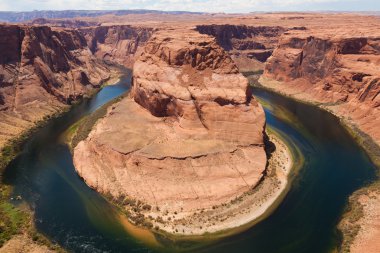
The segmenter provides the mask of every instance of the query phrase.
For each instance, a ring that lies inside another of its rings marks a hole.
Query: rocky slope
[[[362,144],[373,156],[374,161],[379,164],[380,126],[380,34],[375,29],[366,27],[355,33],[348,33],[344,30],[337,29],[333,35],[316,29],[312,34],[299,31],[288,33],[281,37],[279,44],[266,64],[264,76],[259,80],[262,85],[304,101],[315,103],[340,117],[352,130]],[[350,201],[350,206],[358,206],[359,214],[351,211],[346,215],[340,226],[344,234],[342,252],[379,252],[378,238],[380,218],[375,210],[379,205],[378,186],[371,186],[368,190],[358,192]]]
[[[135,55],[137,55],[138,49],[142,47],[150,37],[154,31],[154,28],[139,27],[135,27],[127,25],[113,25],[111,26],[100,26],[84,28],[80,28],[80,33],[83,34],[91,51],[97,58],[126,66],[131,68],[135,60]]]
[[[334,37],[314,36],[304,33],[287,34],[282,37],[278,46],[266,65],[264,77],[273,80],[279,81],[276,88],[286,93],[293,94],[302,99],[322,104],[340,116],[345,118],[380,144],[380,132],[378,126],[380,122],[380,95],[380,74],[378,70],[380,66],[380,36],[366,37],[346,35]]]
[[[266,166],[266,155],[264,149],[264,132],[265,118],[263,110],[256,100],[251,97],[247,81],[240,73],[231,59],[212,37],[200,34],[192,30],[165,30],[155,33],[146,45],[134,66],[133,75],[133,86],[130,96],[110,108],[106,116],[97,123],[87,138],[78,144],[74,151],[74,163],[77,171],[87,184],[98,191],[113,198],[129,210],[129,216],[135,223],[148,225],[157,224],[164,229],[163,223],[189,222],[190,217],[198,211],[211,209],[235,199],[256,186],[262,177]],[[192,225],[183,228],[183,233],[194,232]],[[204,233],[209,227],[198,227],[196,233]],[[167,225],[166,230],[173,233],[172,226]]]
[[[278,26],[257,26],[235,25],[231,25],[227,24],[223,25],[198,25],[197,29],[200,33],[214,36],[218,44],[228,51],[233,59],[238,65],[241,71],[247,71],[262,70],[264,66],[264,62],[270,57],[274,49],[277,45],[279,37],[288,29]]]
[[[45,26],[38,27],[11,25],[0,25],[1,36],[0,43],[0,147],[4,145],[6,141],[17,136],[45,116],[50,115],[88,93],[109,77],[109,70],[107,66],[97,60],[90,51],[83,36],[76,30],[53,29]]]

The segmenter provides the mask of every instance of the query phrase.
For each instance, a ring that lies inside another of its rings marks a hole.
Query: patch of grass
[[[102,106],[90,115],[89,115],[72,125],[69,129],[69,130],[68,134],[71,136],[70,147],[72,149],[77,146],[79,142],[86,139],[96,123],[99,119],[105,116],[109,107],[115,103],[119,102],[122,98],[124,98],[127,94],[124,95],[116,98],[110,101]]]
[[[28,215],[14,206],[10,203],[1,201],[3,202],[0,205],[0,247],[7,241],[12,238],[13,235],[19,234],[25,229],[25,225],[24,225],[28,220]]]
[[[0,188],[0,248],[9,240],[14,236],[20,234],[26,234],[30,238],[36,243],[40,245],[44,245],[53,250],[57,252],[65,252],[62,248],[55,244],[51,242],[44,236],[42,234],[38,233],[34,226],[32,218],[32,214],[29,210],[24,210],[12,204],[9,200],[11,195],[12,189],[10,186],[5,185],[1,185]]]
[[[11,239],[14,235],[24,233],[37,235],[38,234],[32,226],[32,215],[29,211],[23,210],[15,206],[9,201],[11,197],[12,187],[8,185],[0,185],[0,247],[7,241]],[[18,156],[27,140],[39,129],[46,125],[47,121],[53,118],[55,118],[62,114],[65,110],[61,110],[51,115],[47,115],[39,121],[35,123],[33,127],[23,132],[17,137],[10,140],[0,149],[0,180],[5,169],[9,164],[12,161]],[[45,243],[49,246],[53,244],[50,243]]]

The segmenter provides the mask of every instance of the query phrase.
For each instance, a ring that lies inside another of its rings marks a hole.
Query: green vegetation
[[[36,243],[41,245],[45,245],[49,248],[58,252],[65,252],[57,245],[52,243],[44,236],[36,231],[35,227],[33,225],[32,214],[29,210],[25,210],[21,208],[16,206],[9,202],[11,194],[11,187],[6,185],[1,185],[0,188],[0,247],[4,245],[5,242],[11,239],[14,235],[21,234],[25,234],[29,237]]]
[[[57,250],[59,248],[55,245],[52,245],[46,238],[38,233],[33,226],[32,215],[29,210],[24,210],[14,205],[10,202],[12,190],[12,186],[8,185],[0,184],[0,247],[7,241],[17,234],[27,234],[36,242],[46,245],[53,249]],[[14,160],[22,150],[22,148],[27,139],[40,128],[46,125],[47,121],[60,115],[64,110],[55,112],[55,114],[46,116],[41,120],[36,123],[33,127],[25,131],[16,138],[9,140],[6,144],[0,151],[0,180],[1,180],[3,172],[10,162]]]
[[[65,252],[59,246],[51,243],[46,237],[39,233],[37,231],[34,226],[32,213],[29,209],[16,206],[11,202],[12,187],[9,185],[0,184],[0,247],[7,241],[11,239],[14,235],[21,234],[25,234],[35,242],[41,245],[45,245],[58,252]],[[22,133],[17,137],[10,140],[0,149],[0,180],[1,182],[3,172],[6,168],[20,153],[26,141],[39,129],[45,126],[47,122],[62,115],[70,109],[70,107],[66,107],[50,115],[47,115],[37,122],[30,128]],[[79,122],[68,130],[73,135],[77,132],[77,128],[82,125]],[[112,80],[108,80],[101,85],[102,87],[116,81],[116,76]],[[117,73],[118,76],[126,70],[120,68]],[[101,108],[103,109],[102,113],[106,112],[108,104]],[[92,94],[88,95],[91,96],[100,90],[98,89],[94,89]],[[86,122],[86,127],[92,127],[91,122]],[[81,136],[77,136],[75,140],[76,142]],[[21,199],[18,200],[21,204]]]
[[[343,212],[344,214],[340,222],[338,227],[341,232],[341,236],[342,236],[341,240],[340,251],[346,253],[350,252],[350,247],[361,228],[360,223],[361,218],[364,216],[364,209],[363,205],[359,201],[360,197],[364,195],[366,196],[370,196],[372,192],[380,192],[380,180],[374,183],[357,191],[351,196],[348,204]]]
[[[241,73],[246,77],[257,75],[262,75],[264,72],[264,70],[255,70],[251,71],[246,71]]]
[[[39,129],[45,126],[49,120],[59,117],[63,113],[67,111],[68,110],[63,109],[51,115],[47,115],[40,120],[34,124],[34,126],[27,130],[21,133],[19,136],[8,141],[0,151],[0,173],[1,175],[3,171],[10,162],[16,158],[19,153],[20,153],[25,142]]]
[[[91,131],[98,120],[106,115],[108,108],[115,103],[120,101],[121,99],[127,95],[127,94],[124,95],[119,97],[112,100],[105,104],[90,115],[83,118],[82,119],[71,126],[66,133],[67,136],[69,140],[69,144],[71,148],[72,149],[77,146],[79,142],[87,138],[87,137]]]
[[[5,186],[1,186],[0,205],[0,247],[8,240],[14,235],[22,233],[25,228],[25,224],[29,219],[27,213],[20,210],[7,201],[7,197],[9,196],[10,192],[10,187]]]

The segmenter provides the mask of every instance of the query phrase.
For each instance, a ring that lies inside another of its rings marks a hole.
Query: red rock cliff
[[[0,30],[1,35],[0,42],[0,108],[2,131],[0,145],[8,139],[18,134],[23,130],[29,127],[36,121],[60,108],[65,104],[77,99],[90,91],[104,80],[109,77],[109,70],[92,55],[83,36],[76,30],[53,29],[43,26],[39,27],[29,26],[1,25]]]
[[[114,62],[128,67],[132,67],[139,48],[143,47],[152,34],[154,30],[153,28],[137,27],[126,25],[115,25],[113,26],[101,26],[85,28],[81,28],[80,31],[85,37],[89,47],[93,53],[95,55],[99,58],[104,60]]]
[[[380,64],[380,37],[341,36],[330,37],[319,34],[312,36],[302,33],[283,35],[278,46],[266,64],[264,76],[268,79],[279,81],[283,84],[277,84],[276,88],[290,94],[298,93],[298,97],[314,102],[322,103],[337,114],[347,119],[380,143],[380,132],[378,126],[380,122],[379,112],[380,100],[380,74],[379,70]],[[265,83],[270,86],[270,81]]]
[[[235,25],[230,25],[226,24],[224,25],[198,25],[196,29],[201,33],[211,35],[215,37],[218,44],[228,51],[241,70],[245,71],[249,71],[263,69],[263,64],[271,55],[278,42],[279,37],[288,29],[277,26],[257,26]]]
[[[155,34],[145,47],[143,52],[134,66],[133,77],[133,87],[131,93],[137,103],[146,108],[155,116],[176,116],[179,120],[179,126],[182,128],[207,130],[214,134],[215,138],[226,139],[237,142],[247,143],[262,143],[262,126],[257,125],[259,115],[261,123],[264,118],[261,107],[252,97],[249,89],[247,80],[239,72],[232,60],[215,41],[212,37],[190,31],[177,36],[171,31],[163,31]]]

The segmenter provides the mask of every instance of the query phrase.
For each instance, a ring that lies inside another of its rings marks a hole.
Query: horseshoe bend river
[[[98,194],[85,185],[75,172],[69,148],[62,141],[62,136],[69,127],[84,116],[90,114],[104,104],[128,91],[130,82],[130,73],[114,85],[105,87],[93,97],[74,106],[69,112],[50,122],[36,133],[23,147],[23,152],[7,167],[2,182],[13,186],[13,196],[21,195],[34,211],[35,222],[37,230],[70,252],[163,252],[172,251],[215,252],[330,252],[338,247],[340,236],[336,227],[343,212],[349,196],[356,190],[375,180],[375,167],[364,152],[347,132],[336,117],[313,106],[306,105],[267,91],[254,88],[254,94],[264,106],[267,119],[267,126],[274,130],[289,144],[289,148],[297,149],[303,157],[303,164],[293,177],[291,188],[279,207],[266,219],[243,232],[207,243],[184,241],[176,243],[127,224],[118,211]]]

